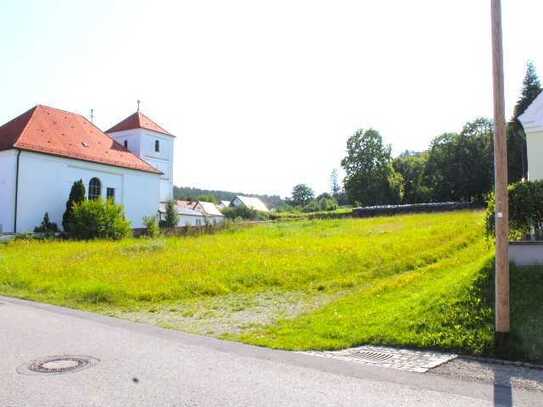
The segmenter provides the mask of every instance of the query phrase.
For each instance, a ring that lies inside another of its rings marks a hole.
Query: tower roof
[[[105,132],[110,133],[127,130],[138,129],[144,129],[153,131],[171,136],[174,136],[166,130],[141,112],[137,111],[126,118]]]
[[[38,105],[0,127],[0,150],[5,150],[13,148],[64,157],[161,174],[162,173],[129,151],[110,137],[81,115],[42,105]]]

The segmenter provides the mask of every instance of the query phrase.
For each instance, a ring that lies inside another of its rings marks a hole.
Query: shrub
[[[543,181],[534,181],[532,182],[520,182],[513,184],[508,187],[509,204],[509,215],[510,239],[522,239],[528,236],[537,239],[543,239]],[[489,197],[485,220],[486,230],[487,236],[495,236],[495,197],[492,193]]]
[[[122,206],[116,204],[111,200],[95,199],[97,200],[86,200],[73,206],[73,228],[71,232],[71,236],[76,239],[88,240],[99,238],[118,240],[129,236],[131,232],[131,226],[129,221],[125,218]]]
[[[86,194],[85,187],[82,180],[73,183],[68,200],[66,204],[66,209],[63,215],[62,225],[65,232],[70,233],[72,228],[73,222],[73,207],[75,203],[80,203],[86,199]]]
[[[180,218],[178,213],[177,212],[176,208],[175,203],[174,201],[168,201],[166,205],[165,217],[164,221],[162,225],[167,228],[175,228],[178,224]]]
[[[324,211],[333,211],[337,209],[338,208],[338,204],[336,200],[332,197],[323,197],[318,200],[319,208],[319,210]]]
[[[34,228],[34,232],[37,233],[41,233],[46,237],[51,237],[55,235],[58,231],[58,227],[56,223],[50,221],[49,217],[48,212],[45,212],[41,225]]]
[[[233,219],[240,218],[246,220],[257,220],[258,214],[256,210],[243,206],[238,207],[228,207],[223,209],[222,212],[225,217],[229,219]]]
[[[158,221],[156,216],[149,216],[143,218],[143,223],[146,229],[146,232],[147,236],[152,237],[156,237],[160,235],[160,230]]]
[[[400,205],[388,205],[354,208],[352,211],[353,216],[358,217],[388,216],[401,214],[426,213],[453,211],[465,209],[470,209],[479,208],[481,207],[474,203],[458,202],[439,202],[435,203],[424,203]]]
[[[313,200],[309,202],[303,209],[304,212],[316,212],[320,210],[319,202],[317,200]]]

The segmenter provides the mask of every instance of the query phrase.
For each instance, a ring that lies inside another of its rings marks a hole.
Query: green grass
[[[367,343],[443,348],[478,354],[492,353],[491,258],[492,247],[483,238],[482,213],[476,210],[451,213],[358,219],[318,220],[268,224],[248,228],[232,229],[215,234],[184,238],[132,239],[118,242],[16,241],[0,247],[0,293],[25,298],[94,311],[193,332],[213,335],[276,348],[293,349],[335,349]],[[525,342],[517,354],[524,358],[536,359],[542,350],[540,317],[530,314],[531,302],[525,297],[526,303],[515,303],[514,315],[532,315],[521,336]],[[534,286],[532,280],[538,273],[521,271],[520,286]]]

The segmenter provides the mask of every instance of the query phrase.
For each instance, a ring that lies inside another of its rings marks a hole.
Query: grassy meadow
[[[336,349],[367,343],[391,344],[449,349],[479,354],[492,351],[491,262],[492,247],[483,237],[482,213],[477,211],[462,211],[454,213],[424,214],[366,219],[333,219],[266,224],[245,228],[232,228],[215,234],[184,238],[132,239],[117,242],[105,241],[84,242],[19,240],[0,246],[0,293],[102,313],[200,334],[211,335],[270,347],[288,349]]]

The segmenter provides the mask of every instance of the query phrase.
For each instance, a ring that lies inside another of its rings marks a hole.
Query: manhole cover
[[[71,373],[79,371],[89,367],[97,363],[100,360],[87,356],[83,356],[63,355],[61,356],[51,356],[35,360],[27,364],[21,366],[16,370],[21,374],[56,374]]]
[[[371,351],[362,351],[351,354],[351,357],[364,360],[365,361],[372,362],[376,363],[384,361],[389,359],[392,358],[392,355],[387,353]]]

